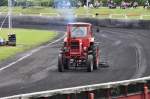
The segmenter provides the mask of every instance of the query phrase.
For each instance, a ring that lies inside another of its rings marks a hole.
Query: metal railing
[[[25,94],[11,96],[9,97],[4,97],[1,99],[27,99],[35,97],[35,98],[40,97],[48,97],[59,94],[67,94],[76,93],[85,92],[89,92],[94,90],[103,89],[108,89],[113,88],[119,86],[127,86],[133,84],[139,83],[143,83],[146,84],[148,80],[149,82],[150,78],[150,77],[145,77],[141,78],[135,79],[120,81],[112,82],[97,84],[82,86],[75,87],[69,88],[60,89],[52,90],[37,92]]]

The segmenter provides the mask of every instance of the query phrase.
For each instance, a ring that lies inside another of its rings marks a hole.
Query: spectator
[[[149,0],[145,1],[143,8],[148,7],[146,6],[150,6],[149,1],[147,1]]]
[[[99,8],[100,6],[100,4],[97,0],[94,5],[95,8]]]
[[[111,2],[111,0],[107,0],[107,5],[108,7]]]
[[[138,2],[134,2],[133,4],[133,8],[136,8],[138,6]]]
[[[78,1],[77,6],[78,8],[82,6],[82,5],[81,1]]]
[[[120,8],[125,9],[127,8],[127,5],[125,1],[122,1],[120,7]]]
[[[111,0],[107,0],[108,5],[110,2],[111,4]]]
[[[100,6],[102,7],[103,6],[103,2],[101,0],[100,2]]]
[[[66,3],[66,8],[71,8],[71,4],[68,0]]]
[[[112,0],[108,3],[108,7],[111,9],[117,8],[116,7],[116,2],[115,4]]]
[[[91,2],[89,5],[90,8],[94,8],[93,4]]]

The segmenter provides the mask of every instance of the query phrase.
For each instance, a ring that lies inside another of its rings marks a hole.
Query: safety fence
[[[93,14],[87,13],[85,14],[76,14],[70,15],[72,16],[82,18],[83,16],[83,18],[87,17],[98,18],[102,19],[107,18],[113,19],[111,18],[116,19],[142,19],[140,20],[145,19],[146,19],[150,20],[150,14],[146,14],[148,15],[144,14],[131,13],[125,14],[117,14],[103,13],[97,13]],[[34,13],[30,14],[22,13],[12,13],[15,15],[20,15],[20,16],[24,15],[28,15],[35,16],[35,15],[38,16],[36,15],[42,16],[57,17],[61,17],[62,15],[58,13]],[[4,12],[0,12],[0,15],[5,15],[8,13]],[[66,16],[70,16],[69,15],[66,14]]]
[[[45,91],[32,93],[26,94],[18,95],[7,97],[3,97],[2,99],[38,99],[74,99],[150,99],[150,77],[143,77],[143,78],[128,80],[113,82],[97,84],[89,85],[85,86],[81,86],[69,88],[60,89]]]

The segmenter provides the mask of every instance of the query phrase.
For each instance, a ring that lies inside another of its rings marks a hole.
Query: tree
[[[0,0],[0,6],[7,6],[8,4],[8,0]]]

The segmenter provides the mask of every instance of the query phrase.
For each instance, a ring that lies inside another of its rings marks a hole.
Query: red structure
[[[110,88],[106,89],[105,94],[103,97],[96,97],[96,94],[99,94],[93,91],[94,92],[87,92],[87,93],[84,97],[84,98],[85,99],[102,99],[100,98],[105,99],[150,99],[150,92],[148,88],[147,84],[144,84],[143,90],[139,92],[135,93],[128,93],[127,89],[128,91],[128,86],[125,86],[124,91],[126,92],[120,96],[115,96],[117,97],[112,96],[112,88]],[[76,97],[73,97],[71,98],[70,96],[72,95],[67,95],[67,99],[84,99],[82,98],[80,97],[77,98],[77,96],[79,96],[79,94],[75,94]],[[50,97],[49,99],[51,99]],[[88,98],[85,98],[86,97]]]
[[[111,90],[107,90],[107,94],[108,96],[104,98],[107,99],[150,99],[150,93],[147,85],[145,83],[143,90],[143,92],[135,93],[130,94],[126,93],[125,94],[124,96],[112,97],[110,93]],[[90,93],[89,95],[90,97],[88,99],[97,99],[93,97],[94,95],[94,93]],[[93,98],[91,98],[91,97],[92,97]]]
[[[62,89],[51,90],[47,91],[31,93],[18,95],[11,96],[7,97],[3,97],[2,99],[150,99],[150,77],[143,77],[143,78],[128,80],[115,82],[111,82],[107,83],[99,84],[84,86],[75,87]]]
[[[136,94],[124,96],[117,98],[115,99],[150,99],[150,93],[148,89],[148,86],[146,84],[144,87],[144,92],[142,92],[138,94]]]
[[[94,97],[94,93],[89,93],[88,95],[88,99],[96,99]]]

